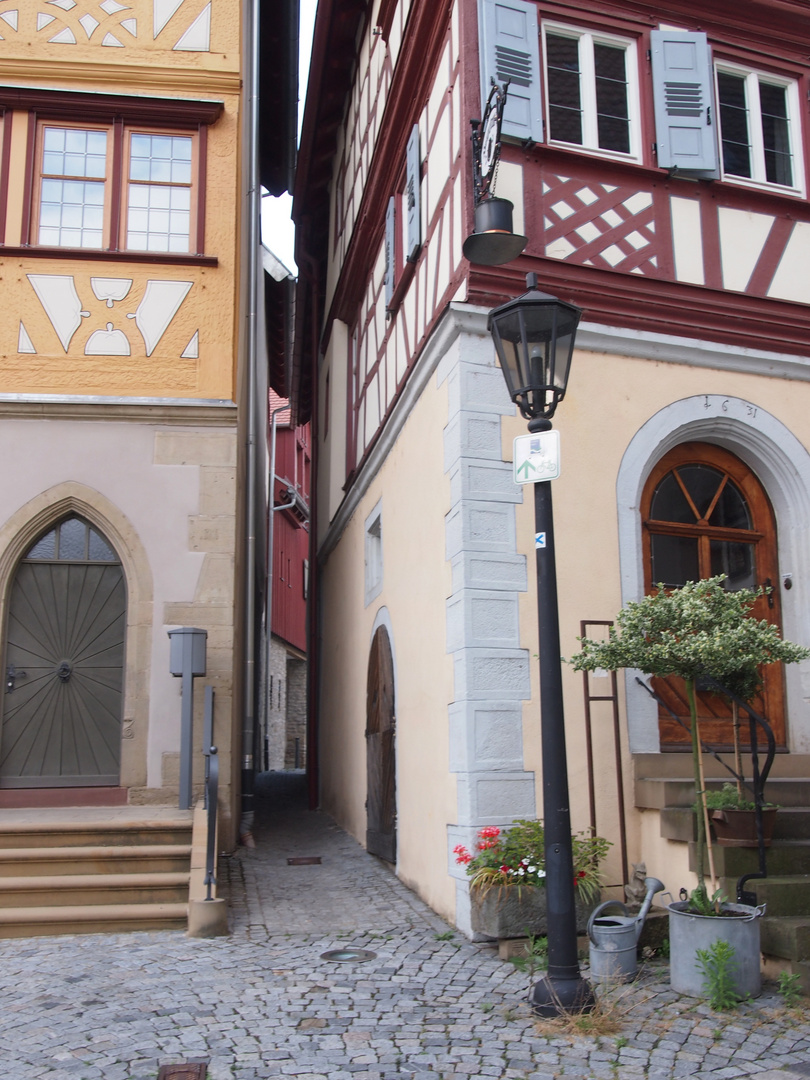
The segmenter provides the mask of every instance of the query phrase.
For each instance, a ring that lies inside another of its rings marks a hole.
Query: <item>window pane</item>
[[[725,585],[730,591],[746,588],[756,588],[756,578],[754,548],[754,544],[734,543],[712,540],[710,544],[711,572],[712,576],[725,574],[727,578]]]
[[[86,541],[87,527],[80,519],[73,518],[63,522],[59,528],[59,538],[58,559],[64,560],[86,559]]]
[[[89,559],[95,561],[110,561],[117,562],[117,558],[114,552],[103,538],[91,528],[89,535]]]
[[[749,510],[746,502],[740,491],[731,480],[727,480],[716,506],[709,520],[709,524],[716,527],[723,527],[745,529],[751,529],[752,525]]]
[[[724,474],[715,468],[704,465],[689,465],[680,467],[677,472],[699,514],[699,519],[704,519],[723,481]]]
[[[43,172],[48,174],[77,177],[102,178],[106,175],[106,156],[107,136],[106,132],[69,128],[65,129],[45,128],[43,143]]]
[[[761,115],[765,156],[766,178],[768,182],[789,185],[793,184],[793,176],[787,105],[787,91],[785,87],[775,86],[759,81]]]
[[[547,59],[547,88],[549,103],[550,138],[581,145],[583,140],[582,129],[579,52],[578,40],[548,33],[546,41]]]
[[[745,77],[719,72],[718,83],[724,171],[732,175],[751,178],[751,153],[745,83]]]
[[[596,43],[594,47],[594,58],[596,78],[596,88],[598,143],[600,148],[629,154],[630,146],[628,99],[624,48]]]
[[[25,558],[30,559],[51,559],[55,558],[56,544],[56,530],[54,529],[39,539],[27,553]]]
[[[168,186],[130,185],[130,202],[127,221],[127,246],[133,250],[188,252],[190,248],[190,211],[186,209],[189,199],[188,189],[175,189]],[[175,210],[175,201],[180,204]]]
[[[667,475],[659,484],[652,498],[650,515],[653,520],[693,524],[697,520],[673,472]]]
[[[43,244],[88,248],[101,248],[103,243],[103,218],[104,184],[96,182],[85,182],[62,180],[42,180],[38,243]]]
[[[695,538],[652,534],[651,539],[651,558],[652,580],[654,585],[663,584],[669,587],[679,587],[690,581],[700,580],[698,557],[698,540]]]

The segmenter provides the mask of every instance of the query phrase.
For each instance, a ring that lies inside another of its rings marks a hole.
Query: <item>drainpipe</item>
[[[245,571],[245,597],[242,748],[242,801],[239,833],[241,842],[247,846],[255,846],[253,838],[255,765],[254,760],[256,668],[255,624],[257,483],[258,341],[258,254],[260,211],[260,191],[258,169],[258,118],[259,38],[259,0],[251,0],[245,6],[244,102],[246,117],[245,135],[247,147],[246,176],[246,240],[247,262],[246,282],[247,300],[246,324],[247,404],[246,442]]]
[[[271,430],[270,443],[271,449],[269,494],[267,512],[267,544],[268,552],[267,561],[268,565],[266,591],[266,683],[264,695],[264,715],[265,747],[267,743],[267,732],[269,720],[269,676],[272,646],[272,607],[274,587],[274,563],[273,559],[274,541],[274,516],[276,511],[295,507],[296,500],[274,507],[274,492],[276,476],[276,460],[277,414],[291,409],[289,403],[272,410],[271,419]]]

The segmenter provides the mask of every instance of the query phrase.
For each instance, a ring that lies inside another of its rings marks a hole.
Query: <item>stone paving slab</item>
[[[701,1002],[671,993],[665,962],[650,962],[631,986],[617,988],[606,1005],[614,1026],[601,1034],[587,1034],[536,1021],[525,1001],[529,980],[491,946],[470,943],[450,928],[325,815],[304,810],[294,789],[279,801],[267,801],[267,816],[256,825],[257,849],[240,851],[221,868],[231,901],[231,937],[205,941],[170,931],[0,941],[0,1080],[154,1080],[162,1064],[206,1061],[209,1080],[264,1080],[271,1077],[316,1080],[470,1080],[473,1076],[521,1080],[734,1080],[755,1075],[760,1080],[807,1080],[810,1075],[810,1016],[804,1008],[787,1011],[770,983],[760,999],[718,1015]],[[375,958],[361,964],[322,960],[323,952],[350,946],[370,950]],[[288,857],[320,854],[321,865],[288,867]]]

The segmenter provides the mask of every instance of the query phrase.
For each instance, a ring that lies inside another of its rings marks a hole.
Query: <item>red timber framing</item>
[[[805,20],[806,6],[797,0],[755,0],[743,5],[724,0],[709,5],[675,0],[662,3],[546,0],[538,5],[539,19],[637,40],[641,156],[638,161],[546,144],[503,146],[503,159],[523,166],[525,230],[530,239],[523,257],[503,268],[470,267],[468,301],[493,306],[521,290],[526,270],[537,271],[545,288],[584,307],[585,320],[647,332],[706,339],[733,347],[810,356],[810,304],[777,275],[786,252],[795,256],[810,229],[810,206],[805,196],[731,181],[682,179],[657,166],[650,60],[650,31],[662,24],[706,32],[714,61],[795,80],[801,105],[795,150],[806,177],[810,176],[810,115],[806,106],[810,90],[810,30]],[[687,206],[698,225],[697,271],[688,275],[678,267],[679,238],[672,219],[677,206]],[[759,240],[743,277],[731,256],[730,234],[744,215],[753,215],[761,224]],[[478,55],[467,51],[465,77],[472,85],[478,76]]]

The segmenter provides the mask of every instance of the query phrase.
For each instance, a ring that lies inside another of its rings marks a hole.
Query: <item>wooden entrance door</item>
[[[368,851],[392,863],[396,863],[396,779],[395,756],[395,708],[392,652],[387,630],[381,625],[374,634],[368,667],[366,735],[367,751],[367,830],[366,839]]]
[[[773,510],[762,486],[750,469],[731,453],[711,444],[687,443],[674,448],[657,463],[646,484],[642,504],[645,574],[645,588],[649,592],[662,582],[667,589],[724,572],[727,589],[769,587],[773,591],[758,600],[752,612],[754,618],[765,619],[781,627],[776,532]],[[707,692],[698,692],[698,714],[701,739],[720,750],[733,746],[730,706],[726,700]],[[765,666],[763,691],[752,704],[772,725],[778,746],[785,747],[784,685],[782,665]],[[688,724],[689,707],[682,679],[653,679],[654,688],[678,716]],[[663,707],[659,707],[659,726],[662,749],[687,749],[690,735]],[[740,726],[744,741],[748,742],[748,722],[745,718]]]
[[[6,641],[5,674],[0,742],[0,787],[114,786],[119,783],[124,642],[126,619],[125,584],[121,564],[108,541],[84,520],[71,516],[44,535],[30,548],[18,566],[10,594]]]

